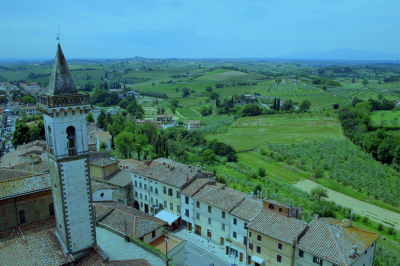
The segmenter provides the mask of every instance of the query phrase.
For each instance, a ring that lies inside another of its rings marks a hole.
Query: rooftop
[[[191,197],[196,193],[210,181],[209,179],[205,178],[197,178],[180,192],[182,193],[180,194]]]
[[[106,179],[97,178],[92,176],[91,178],[96,181],[99,182],[104,182],[115,185],[120,187],[124,187],[130,184],[132,181],[131,177],[130,172],[118,169],[110,175],[105,178]]]
[[[39,174],[41,175],[28,176],[0,181],[0,199],[18,196],[23,194],[32,193],[44,190],[48,190],[52,187],[51,183],[51,179],[49,174]]]
[[[109,158],[99,158],[101,159],[97,159],[90,162],[90,164],[94,166],[103,167],[115,164],[119,163],[118,162],[118,160],[116,160]]]
[[[60,44],[58,44],[57,50],[50,79],[49,86],[49,93],[54,95],[58,94],[71,93],[78,93],[75,85],[71,75],[69,71],[67,63],[61,48]]]
[[[193,196],[193,198],[202,201],[219,208],[226,211],[230,211],[241,202],[244,198],[248,196],[248,194],[237,191],[232,189],[219,186],[207,185]],[[201,193],[202,190],[206,192]]]
[[[114,189],[115,191],[115,188],[105,183],[94,182],[93,181],[91,185],[92,189],[92,193],[93,193],[99,190],[110,189]]]
[[[379,234],[371,232],[356,226],[351,226],[351,222],[348,219],[341,221],[331,218],[321,218],[319,219],[314,219],[309,225],[307,230],[296,246],[300,249],[308,252],[314,255],[338,265],[352,265],[359,256],[363,254],[367,248],[373,244],[380,236]],[[352,258],[350,256],[355,245],[357,248],[357,254]]]
[[[119,163],[119,167],[122,169],[128,169],[128,170],[132,169],[136,169],[142,162],[137,160],[131,159],[128,159],[124,160],[120,160]]]
[[[297,236],[302,234],[307,227],[307,223],[301,220],[294,218],[290,217],[286,217],[266,210],[262,210],[254,219],[248,226],[248,228],[261,233],[272,238],[276,239],[291,245],[295,244]]]
[[[140,238],[163,226],[167,224],[166,222],[152,216],[134,208],[127,206],[117,202],[96,202],[92,204],[96,207],[96,218],[100,224],[103,224],[119,232],[125,233],[125,220],[126,222],[126,234],[133,237]]]
[[[252,221],[261,211],[263,207],[263,204],[261,199],[253,198],[245,198],[239,205],[232,210],[230,214],[237,217],[247,221]]]

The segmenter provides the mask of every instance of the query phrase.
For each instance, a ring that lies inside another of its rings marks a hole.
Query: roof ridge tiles
[[[328,224],[330,223],[323,221],[319,221],[327,224],[325,225],[328,226],[328,229],[331,234],[331,235],[334,240],[335,245],[338,250],[340,254],[340,259],[342,262],[342,263],[346,264],[346,259],[344,258],[339,245],[337,241],[337,239],[334,234],[332,230],[331,229],[331,224]]]

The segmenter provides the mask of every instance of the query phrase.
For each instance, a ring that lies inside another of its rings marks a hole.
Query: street
[[[211,253],[204,250],[188,242],[187,243],[185,248],[186,252],[185,261],[186,261],[186,265],[191,266],[207,266],[212,265],[213,261],[215,266],[229,266],[230,264],[220,259],[216,256]]]

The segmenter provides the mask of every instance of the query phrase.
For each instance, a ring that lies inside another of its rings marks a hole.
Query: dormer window
[[[68,142],[67,141],[68,149],[68,155],[71,156],[77,155],[76,148],[75,144],[76,140],[75,128],[73,126],[69,126],[66,131],[67,132],[67,136]]]

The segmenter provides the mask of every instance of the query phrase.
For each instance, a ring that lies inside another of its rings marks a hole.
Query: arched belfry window
[[[68,146],[68,150],[69,156],[77,155],[76,148],[76,138],[75,129],[73,126],[69,126],[66,131],[67,135],[67,140],[68,140],[67,144]]]
[[[22,210],[18,212],[19,220],[20,220],[20,224],[25,224],[26,222],[25,212],[26,211]]]

